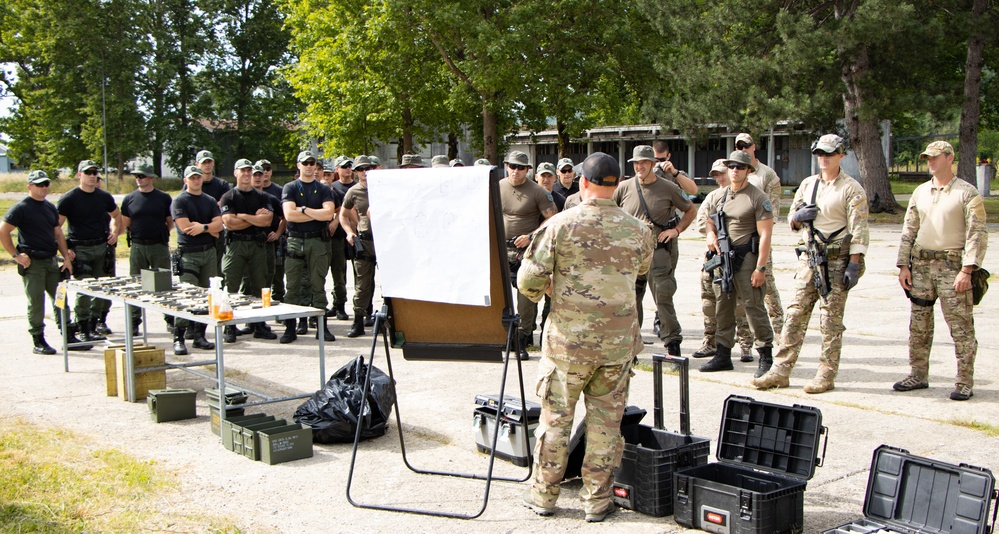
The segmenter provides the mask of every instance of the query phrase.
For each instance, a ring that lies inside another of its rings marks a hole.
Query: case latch
[[[740,491],[739,499],[740,505],[740,516],[744,521],[752,518],[753,511],[752,510],[752,493],[745,491]]]

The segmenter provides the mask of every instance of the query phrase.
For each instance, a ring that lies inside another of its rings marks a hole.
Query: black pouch
[[[979,268],[971,273],[971,279],[974,305],[980,304],[989,287],[988,280],[991,274],[985,268]]]
[[[24,277],[26,274],[26,270],[24,266],[19,263],[17,265],[17,271],[20,276]]]
[[[107,275],[112,276],[116,276],[116,245],[107,245],[106,250],[104,266],[104,271]]]

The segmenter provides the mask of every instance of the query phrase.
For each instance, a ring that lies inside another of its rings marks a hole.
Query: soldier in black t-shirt
[[[225,193],[229,191],[232,187],[229,183],[220,177],[214,175],[214,170],[215,162],[213,154],[207,150],[203,150],[198,153],[196,158],[197,164],[202,173],[202,184],[201,189],[202,193],[210,196],[218,202]],[[218,269],[219,275],[224,277],[221,268],[221,263],[225,250],[225,239],[218,239],[216,243],[216,252],[218,263]]]
[[[108,247],[116,244],[122,227],[120,211],[112,195],[98,188],[98,165],[92,160],[83,160],[78,166],[79,185],[62,196],[57,204],[60,226],[68,220],[68,245],[75,253],[73,275],[78,279],[102,277],[110,275],[106,267]],[[78,293],[76,298],[75,311],[81,337],[85,341],[104,341],[104,336],[95,331],[98,323],[111,304],[109,300],[94,298]],[[107,223],[106,214],[110,214],[110,224]]]
[[[330,224],[333,229],[330,245],[331,251],[330,269],[333,280],[333,307],[330,315],[335,315],[338,320],[346,320],[350,318],[345,309],[347,295],[346,284],[347,260],[353,256],[348,256],[347,235],[339,222],[339,211],[346,193],[358,183],[354,172],[356,168],[365,170],[373,166],[367,156],[361,155],[354,160],[341,156],[337,161],[337,172],[340,179],[332,184],[337,210],[337,215]]]
[[[138,276],[143,269],[170,270],[169,238],[173,223],[170,210],[172,200],[169,194],[154,187],[153,183],[155,178],[152,167],[146,163],[138,166],[131,172],[135,177],[137,189],[125,196],[121,204],[122,224],[130,247],[129,272],[131,276]],[[138,336],[138,328],[141,323],[141,308],[131,307],[133,336]],[[172,319],[168,315],[166,323],[172,329]]]
[[[271,163],[267,160],[259,160],[253,165],[260,166],[264,170],[261,187],[263,191],[273,196],[278,202],[276,213],[280,219],[280,225],[277,229],[277,238],[272,242],[274,255],[273,262],[273,270],[270,279],[271,294],[272,301],[285,301],[285,271],[284,264],[287,246],[286,241],[286,223],[280,203],[282,192],[282,187],[272,182],[271,177],[273,172]]]
[[[221,212],[214,198],[201,192],[202,173],[198,167],[188,166],[184,173],[187,189],[175,198],[171,205],[171,215],[178,233],[178,250],[181,262],[180,280],[202,287],[209,287],[209,278],[218,275],[215,243],[223,229]],[[183,337],[190,321],[178,318],[175,322],[174,337],[174,353],[178,355],[188,354]],[[216,346],[205,339],[206,324],[195,324],[194,347],[206,350],[213,350]]]
[[[0,226],[0,243],[17,263],[28,301],[29,332],[33,338],[33,353],[51,355],[57,351],[48,345],[44,337],[44,298],[47,292],[54,305],[56,289],[61,278],[55,255],[58,250],[65,259],[62,268],[72,274],[72,262],[73,254],[68,248],[59,223],[59,216],[55,207],[45,199],[49,190],[50,181],[45,171],[31,171],[28,176],[28,196],[8,210]],[[12,234],[15,227],[18,231],[18,245],[14,246]],[[60,310],[53,307],[57,317]]]

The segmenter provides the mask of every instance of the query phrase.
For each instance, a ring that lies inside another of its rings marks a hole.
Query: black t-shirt
[[[221,212],[214,198],[207,194],[193,195],[185,191],[173,199],[171,206],[171,214],[176,224],[177,219],[184,218],[197,223],[210,224],[215,217],[221,216]],[[215,237],[208,233],[203,233],[196,236],[190,236],[186,234],[178,227],[178,245],[193,246],[215,244]]]
[[[269,186],[263,188],[263,191],[275,197],[278,201],[280,203],[283,191],[282,186],[272,182]]]
[[[231,184],[217,176],[213,176],[213,180],[203,181],[202,186],[202,193],[209,195],[218,201],[224,194],[232,189]]]
[[[321,209],[324,202],[333,202],[338,205],[331,188],[316,180],[306,183],[295,179],[284,186],[281,199],[282,203],[289,202],[294,202],[297,207],[305,207],[317,209]],[[327,223],[322,221],[313,220],[305,223],[299,223],[288,221],[288,230],[296,232],[320,232]]]
[[[579,187],[578,182],[574,181],[571,186],[572,187],[567,188],[562,185],[557,179],[553,187],[553,192],[557,192],[563,196],[563,198],[567,198],[573,194],[579,191]],[[560,211],[563,208],[559,207]]]
[[[96,189],[90,193],[85,192],[77,186],[62,196],[58,203],[58,213],[66,217],[68,223],[68,240],[83,241],[99,239],[106,239],[110,231],[106,214],[114,212],[118,207],[112,195],[101,189]]]
[[[165,192],[154,188],[150,193],[144,193],[138,190],[129,193],[123,200],[121,206],[122,215],[131,219],[130,231],[132,238],[145,240],[160,239],[166,244],[169,240],[169,229],[166,225],[166,218],[171,215],[171,196]]]
[[[552,196],[553,200],[556,205],[559,212],[563,211],[566,199],[566,197],[553,189]]]
[[[3,220],[18,229],[18,250],[25,249],[46,253],[55,253],[58,248],[55,239],[55,229],[58,225],[59,214],[55,206],[47,200],[36,200],[30,197],[26,197],[8,210]]]
[[[269,200],[269,195],[251,188],[249,191],[244,191],[237,188],[234,188],[224,194],[220,200],[220,208],[222,214],[255,214],[260,208],[264,208],[273,211],[273,207]],[[269,229],[269,225],[261,227],[252,226],[239,230],[228,230],[232,233],[242,235],[255,235],[264,230]]]
[[[333,183],[332,186],[333,191],[337,198],[336,202],[337,206],[341,206],[345,197],[347,192],[353,187],[359,183],[356,179],[349,184],[344,184],[339,181]],[[341,238],[345,239],[347,235],[341,224],[339,225],[333,235],[333,237]]]
[[[272,221],[269,227],[269,231],[275,231],[280,227],[280,222],[283,218],[283,213],[280,198],[273,196],[266,188],[263,192],[269,203],[274,214]],[[277,187],[279,195],[281,192],[279,187]]]

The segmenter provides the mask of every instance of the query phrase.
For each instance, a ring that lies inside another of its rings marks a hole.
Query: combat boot
[[[44,337],[44,334],[33,335],[33,353],[37,354],[50,355],[54,355],[57,351],[53,347],[49,346]]]
[[[834,381],[832,377],[824,376],[818,373],[815,378],[809,383],[803,387],[803,392],[811,394],[816,394],[826,392],[834,389]]]
[[[365,335],[364,319],[363,315],[359,315],[355,314],[353,324],[351,329],[346,336],[349,338],[353,338]]]
[[[772,366],[773,362],[772,351],[772,347],[761,347],[757,349],[759,356],[759,361],[758,368],[754,376],[755,378],[759,378],[768,372]]]
[[[740,343],[741,356],[740,361],[746,363],[753,362],[754,358],[752,352],[753,347],[751,343],[745,344]]]
[[[195,336],[193,342],[193,347],[203,350],[215,350],[215,344],[207,340],[205,336],[207,325],[201,324],[197,325],[191,326],[191,329],[195,331]]]
[[[298,325],[295,331],[296,335],[303,335],[307,334],[308,330],[308,318],[300,318],[298,321]]]
[[[87,343],[86,345],[82,340],[77,337],[78,328],[77,324],[70,323],[68,326],[68,334],[66,343],[69,346],[68,351],[86,351],[92,349],[94,345]],[[60,334],[61,332],[61,326],[60,328]]]
[[[673,356],[681,356],[680,349],[680,341],[673,341],[665,345],[666,350],[668,355]]]
[[[335,307],[335,315],[338,320],[347,320],[351,319],[345,310],[345,305],[346,304],[342,303]]]
[[[318,340],[321,333],[323,335],[326,342],[331,342],[335,341],[335,337],[328,329],[328,324],[327,317],[323,316],[321,319],[321,325],[317,329],[315,338]]]
[[[236,335],[239,336],[255,333],[255,330],[252,323],[251,324],[247,324],[243,327],[236,326]]]
[[[237,333],[236,335],[237,327],[234,325],[229,325],[224,327],[223,335],[223,339],[225,343],[236,343]]]
[[[534,336],[527,334],[520,334],[518,339],[517,352],[517,356],[519,360],[525,361],[530,359],[530,355],[527,351],[527,347],[530,342],[529,340]]]
[[[720,371],[733,370],[734,368],[731,358],[731,348],[725,346],[717,343],[716,348],[716,353],[713,358],[699,368],[700,372],[715,372]]]
[[[195,339],[197,334],[194,328],[187,328],[186,331],[185,335],[185,339],[189,340],[193,340]]]
[[[175,327],[174,332],[174,338],[173,351],[175,355],[188,355],[188,350],[185,344],[185,334],[188,327]]]
[[[81,339],[86,342],[98,341],[102,341],[106,339],[106,337],[98,333],[94,330],[97,322],[94,318],[89,320],[78,321]]]
[[[711,356],[715,356],[716,350],[714,344],[709,342],[705,340],[700,348],[691,355],[694,358],[702,358]]]
[[[364,326],[369,327],[373,327],[375,319],[373,314],[371,314],[364,318]]]
[[[106,321],[107,316],[109,312],[104,310],[99,320],[95,323],[94,331],[100,334],[105,336],[113,334],[112,330],[107,326]]]
[[[318,328],[318,322],[317,317],[313,316],[308,318],[308,327],[311,328]]]
[[[762,390],[776,388],[784,388],[789,386],[789,378],[780,374],[775,370],[772,369],[760,377],[751,379],[750,384],[755,387]]]
[[[140,327],[142,323],[141,318],[132,320],[132,338],[140,336]]]
[[[256,323],[250,323],[253,328],[253,337],[259,339],[274,340],[278,337],[270,328],[265,322],[260,322]]]
[[[286,329],[284,333],[281,337],[279,341],[280,343],[285,344],[291,343],[297,339],[296,330],[296,323],[295,319],[287,319],[284,323]]]

